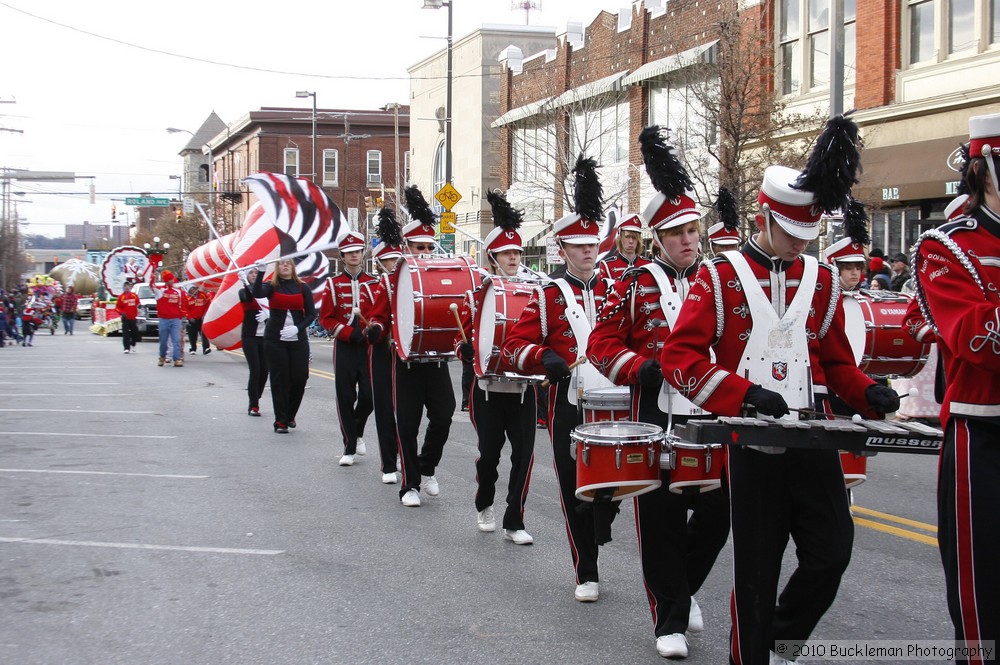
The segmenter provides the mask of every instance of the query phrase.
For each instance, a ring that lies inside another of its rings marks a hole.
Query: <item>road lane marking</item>
[[[334,373],[310,367],[309,372],[310,375],[330,380],[334,380]],[[226,353],[243,358],[246,356],[241,351],[235,350],[227,350]]]
[[[134,395],[129,393],[113,394],[88,393],[84,394],[47,393],[20,393],[6,394],[0,393],[0,397],[12,398],[21,397],[41,397],[64,398],[97,397],[134,397]]]
[[[206,479],[211,476],[199,475],[159,474],[132,472],[120,472],[79,470],[26,469],[12,469],[0,468],[0,473],[43,473],[66,474],[102,475],[148,477],[153,478],[186,479]]]
[[[126,543],[87,541],[81,541],[39,538],[20,538],[0,537],[0,543],[13,543],[59,545],[129,549],[210,553],[272,555],[283,554],[285,550],[275,550],[182,546],[161,545],[137,543]]]
[[[116,410],[96,410],[68,409],[36,409],[28,408],[18,409],[0,408],[0,412],[46,412],[69,413],[92,414],[152,414],[157,413],[154,411],[138,411]]]
[[[912,527],[935,533],[937,533],[937,526],[930,524],[917,521],[857,506],[851,506],[854,512],[858,513],[903,525]]]
[[[42,381],[38,382],[24,381],[16,381],[12,382],[4,381],[0,381],[0,385],[120,385],[120,382],[76,382],[54,381]]]
[[[891,534],[903,538],[912,540],[934,546],[938,545],[937,538],[888,525],[861,518],[855,517],[854,522],[859,525],[875,530]]]
[[[0,431],[0,435],[18,435],[41,436],[62,436],[85,437],[116,438],[149,439],[174,439],[178,437],[171,435],[141,435],[119,434],[95,434],[83,433],[61,432],[37,432],[15,431]]]

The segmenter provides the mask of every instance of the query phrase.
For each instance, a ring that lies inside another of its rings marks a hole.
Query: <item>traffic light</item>
[[[381,197],[377,197],[375,201],[375,204],[377,208],[382,208],[383,206],[383,198]]]
[[[371,209],[373,206],[373,198],[370,196],[366,196],[364,197],[365,207],[367,209]]]
[[[112,203],[111,212],[111,219],[112,221],[116,220],[116,205]]]
[[[183,213],[182,209],[175,206],[171,206],[171,208],[174,212],[176,217],[176,222],[180,222],[182,218]]]

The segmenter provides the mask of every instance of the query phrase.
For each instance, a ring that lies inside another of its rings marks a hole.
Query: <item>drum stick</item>
[[[456,303],[451,303],[449,308],[453,315],[456,321],[458,328],[459,332],[464,343],[468,343],[468,339],[464,331],[464,328],[460,317],[458,311],[458,307]]]
[[[568,365],[568,369],[572,370],[582,364],[586,363],[587,361],[586,357],[578,357],[575,361]],[[544,379],[540,385],[544,388],[550,386],[550,381],[548,379]]]
[[[369,327],[370,325],[368,321],[361,313],[359,308],[355,307],[353,310],[353,314],[356,315],[365,328]]]

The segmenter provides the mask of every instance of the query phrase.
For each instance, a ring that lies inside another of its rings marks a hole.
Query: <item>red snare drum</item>
[[[847,489],[864,483],[867,479],[867,456],[862,455],[849,451],[840,451],[840,459]]]
[[[535,290],[536,284],[512,281],[495,277],[484,279],[483,287],[478,293],[474,320],[475,340],[475,357],[473,366],[477,376],[494,375],[498,373],[499,354],[506,336],[520,316]]]
[[[844,293],[845,329],[859,367],[865,374],[876,377],[909,377],[918,373],[926,363],[931,345],[915,341],[904,324],[904,319],[913,295],[892,292],[861,291]]]
[[[695,444],[673,439],[661,457],[661,468],[670,470],[670,479],[669,490],[675,494],[698,493],[711,491],[721,488],[721,476],[726,457],[725,447],[721,444]]]
[[[397,354],[404,360],[434,359],[444,360],[454,356],[454,340],[458,334],[458,325],[450,307],[453,303],[461,307],[467,291],[474,290],[481,282],[481,274],[470,257],[447,258],[402,256],[392,277],[394,293],[392,328]]]
[[[584,423],[601,422],[629,421],[631,402],[630,391],[628,387],[616,387],[585,390],[582,401]]]
[[[658,460],[660,456],[664,434],[662,428],[652,424],[631,422],[615,422],[611,423],[586,423],[575,428],[571,435],[576,451],[577,481],[576,498],[585,501],[594,501],[597,491],[611,488],[615,501],[655,490],[662,485]]]

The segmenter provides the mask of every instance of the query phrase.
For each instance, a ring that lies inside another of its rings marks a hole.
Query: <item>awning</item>
[[[565,92],[556,97],[550,102],[553,108],[570,105],[602,94],[622,90],[621,80],[628,73],[623,71],[583,85]]]
[[[953,197],[960,178],[959,169],[961,165],[959,146],[968,139],[964,136],[947,138],[865,149],[861,154],[862,172],[859,177],[860,183],[853,188],[854,197],[868,204],[877,204]]]
[[[491,128],[497,128],[517,121],[537,114],[544,109],[551,108],[551,103],[554,97],[549,97],[526,105],[509,110],[491,123]]]
[[[695,64],[712,62],[715,58],[714,46],[719,42],[715,40],[667,57],[644,64],[631,74],[622,80],[622,85],[629,85],[685,68]]]

